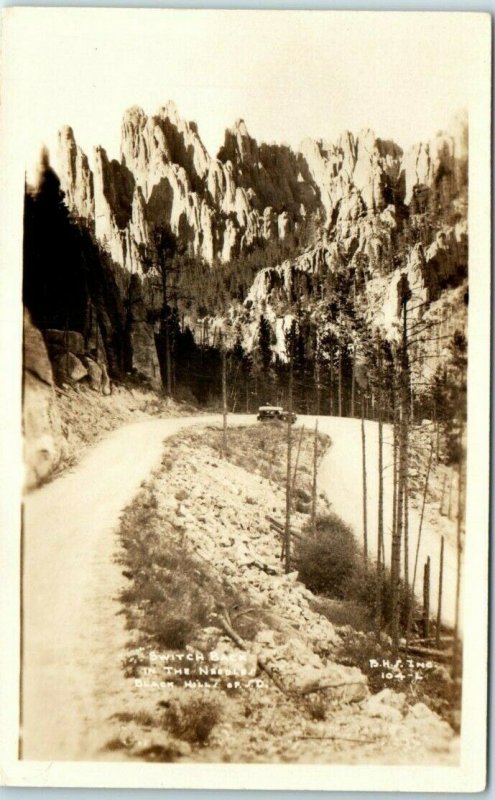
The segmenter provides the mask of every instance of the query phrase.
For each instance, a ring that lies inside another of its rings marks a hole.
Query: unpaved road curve
[[[119,514],[135,495],[141,482],[159,465],[164,439],[191,425],[221,424],[219,415],[141,421],[120,428],[89,450],[74,469],[26,496],[24,508],[23,569],[23,630],[22,757],[31,760],[101,759],[102,737],[106,720],[118,705],[116,696],[123,686],[121,662],[127,636],[116,598],[125,581],[115,558],[119,548],[117,533]],[[360,532],[362,510],[360,420],[320,418],[320,430],[331,435],[333,444],[323,461],[320,472],[320,491],[326,491],[335,511]],[[376,423],[367,423],[370,465],[376,462]],[[229,425],[253,424],[254,415],[229,415]],[[425,529],[425,546],[434,552],[438,544],[434,531]],[[373,552],[376,530],[370,511],[370,548]],[[301,417],[297,424],[311,429],[315,418]],[[370,509],[374,508],[376,490],[370,477]],[[453,603],[450,596],[444,603],[449,617]],[[390,483],[386,489],[386,508],[390,507]]]
[[[332,445],[324,457],[319,472],[319,490],[324,491],[336,513],[352,527],[358,537],[362,535],[363,523],[362,452],[361,423],[359,419],[333,417],[319,417],[319,430],[329,435],[332,440]],[[429,555],[431,580],[430,603],[431,614],[435,616],[437,608],[441,535],[445,539],[442,608],[442,620],[453,626],[455,618],[455,591],[457,564],[456,529],[455,522],[439,515],[438,508],[427,504],[425,509],[418,558],[415,593],[418,598],[422,598],[423,584],[423,567]],[[378,424],[373,421],[365,421],[367,477],[367,509],[368,549],[372,557],[376,557],[378,522]],[[385,562],[390,565],[393,486],[393,433],[390,425],[384,425],[383,438],[384,530]],[[409,506],[409,581],[413,579],[420,519],[421,497],[416,507]],[[314,428],[316,417],[302,417],[300,424]],[[401,561],[403,570],[404,552],[402,543]],[[462,618],[459,625],[462,630]]]
[[[112,692],[123,683],[120,663],[126,637],[123,617],[116,614],[119,609],[116,599],[124,580],[114,557],[118,551],[117,526],[119,514],[135,495],[141,483],[159,463],[164,439],[191,425],[219,423],[219,417],[198,416],[140,421],[116,430],[86,453],[77,466],[52,482],[27,495],[24,505],[23,573],[23,672],[22,695],[22,757],[31,760],[61,760],[75,758],[96,759],[101,745],[99,725],[112,710]]]

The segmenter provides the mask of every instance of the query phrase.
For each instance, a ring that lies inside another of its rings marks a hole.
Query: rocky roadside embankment
[[[157,664],[171,664],[176,656],[172,650],[155,645],[146,622],[151,614],[150,594],[141,604],[129,590],[126,610],[133,629],[134,653],[140,653],[128,675],[125,713],[114,716],[126,723],[107,746],[118,757],[162,760],[331,762],[350,763],[456,763],[457,741],[450,727],[422,703],[408,701],[405,694],[385,689],[371,696],[365,676],[357,668],[343,666],[336,655],[342,642],[338,628],[311,607],[316,598],[298,580],[297,572],[284,575],[280,560],[281,543],[266,515],[283,521],[285,497],[282,487],[255,471],[250,472],[220,456],[207,440],[216,434],[195,431],[167,441],[161,466],[130,509],[145,503],[147,524],[153,525],[153,538],[128,524],[124,548],[142,548],[151,541],[149,554],[156,559],[155,573],[160,573],[161,552],[183,551],[183,575],[190,564],[196,564],[198,576],[204,568],[234,599],[229,606],[223,597],[213,598],[207,623],[189,640],[183,651],[192,659],[214,653],[216,658],[231,664],[242,654],[251,677],[260,684],[233,680],[214,690],[178,673],[173,680],[151,677],[149,671]],[[191,702],[196,698],[200,708],[205,697],[216,704],[212,729],[200,744],[176,720],[192,715]],[[181,596],[168,600],[170,615],[181,609]],[[299,528],[308,517],[295,512],[292,523]],[[209,585],[196,577],[192,568],[190,581],[200,580],[197,587]],[[251,629],[246,633],[246,618],[251,619]],[[198,588],[197,603],[203,602]],[[156,584],[167,579],[165,572]]]

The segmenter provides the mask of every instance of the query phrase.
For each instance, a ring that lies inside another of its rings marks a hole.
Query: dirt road
[[[190,425],[212,421],[205,417],[143,420],[116,430],[88,452],[73,470],[27,496],[24,509],[23,612],[22,756],[34,760],[60,760],[73,758],[75,752],[88,759],[98,758],[99,724],[112,711],[112,694],[122,683],[121,662],[126,636],[116,599],[123,582],[121,571],[115,560],[119,545],[116,532],[119,514],[135,495],[141,483],[159,463],[163,439]]]
[[[135,495],[141,483],[159,463],[163,439],[190,425],[220,424],[220,416],[145,420],[118,429],[85,454],[75,469],[27,496],[24,509],[23,570],[23,622],[22,757],[35,760],[73,760],[75,752],[88,761],[98,759],[104,722],[115,708],[115,695],[122,687],[121,661],[127,636],[116,599],[124,581],[115,559],[119,546],[117,531],[119,514]],[[360,532],[362,515],[360,422],[348,419],[320,418],[320,431],[330,434],[333,444],[323,462],[320,474],[320,491],[326,491],[335,511]],[[453,605],[453,551],[447,543],[445,617],[451,620]],[[435,559],[438,549],[438,533],[429,525],[425,526],[422,558],[427,551],[432,557],[432,575],[436,575]],[[369,478],[370,551],[376,540],[376,524],[371,510],[375,508],[376,484]],[[376,423],[367,423],[369,464],[376,464]],[[232,415],[228,424],[252,424],[254,416]],[[386,520],[390,518],[390,476],[386,481]],[[309,416],[297,422],[309,428],[314,422]],[[411,531],[417,530],[417,521],[412,513]]]
[[[332,446],[324,457],[319,476],[320,491],[324,491],[337,514],[352,527],[358,536],[362,536],[363,524],[362,451],[360,419],[321,417],[318,428],[332,438]],[[438,594],[438,582],[441,535],[445,539],[442,620],[453,625],[455,617],[456,537],[455,522],[439,515],[438,508],[426,504],[419,551],[415,592],[417,597],[422,597],[423,567],[427,557],[431,560],[431,587],[430,606],[432,615],[436,613]],[[375,558],[377,549],[378,510],[378,423],[366,420],[367,501],[368,551]],[[386,424],[384,428],[383,476],[384,480],[384,531],[386,564],[390,564],[393,483],[392,428]],[[413,578],[420,519],[420,502],[417,508],[409,506],[409,580]],[[312,424],[309,416],[305,424]]]

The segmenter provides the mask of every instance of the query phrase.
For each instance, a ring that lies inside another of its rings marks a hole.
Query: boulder
[[[105,364],[99,364],[102,373],[101,380],[101,390],[103,395],[107,396],[111,394],[112,392],[111,388],[111,384]]]
[[[100,392],[102,391],[102,387],[103,369],[98,363],[91,358],[87,357],[83,357],[81,360],[87,371],[88,380],[90,385],[95,391]]]
[[[24,360],[23,362],[24,370],[30,372],[37,378],[49,386],[53,386],[53,375],[52,368],[42,334],[32,323],[28,311],[24,309],[24,333],[23,352]]]
[[[85,344],[83,334],[71,330],[65,331],[54,329],[48,329],[44,331],[44,338],[49,351],[51,355],[56,355],[63,353],[67,350],[76,355],[83,355],[85,351]]]
[[[58,383],[61,384],[67,381],[79,381],[87,375],[88,373],[87,369],[79,358],[71,352],[65,354],[65,353],[58,356],[54,359],[54,371]]]

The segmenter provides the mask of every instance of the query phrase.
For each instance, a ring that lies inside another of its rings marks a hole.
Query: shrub
[[[337,625],[351,624],[354,628],[365,630],[374,628],[377,618],[377,603],[379,594],[381,609],[380,615],[382,627],[391,623],[392,605],[390,571],[385,568],[379,578],[374,561],[365,562],[351,529],[333,512],[316,519],[316,536],[307,528],[302,539],[296,540],[295,557],[300,579],[315,594],[341,601],[341,608],[323,607],[320,612]],[[401,627],[405,629],[408,617],[409,599],[402,581],[399,586],[399,610]]]
[[[388,568],[382,571],[381,577],[377,576],[376,565],[372,562],[364,563],[360,558],[355,566],[353,574],[348,586],[348,598],[356,602],[366,608],[371,623],[375,625],[377,617],[378,588],[380,587],[380,602],[381,608],[380,612],[381,624],[386,626],[390,625],[392,617],[392,593],[390,572]],[[399,586],[399,614],[401,629],[406,629],[409,611],[409,597],[406,593],[404,583],[401,579]]]
[[[156,618],[153,623],[153,631],[156,641],[159,646],[173,650],[180,650],[186,647],[196,628],[194,622],[183,615],[171,613],[164,608],[155,610]]]
[[[222,708],[218,702],[214,700],[192,697],[181,702],[173,701],[164,713],[163,722],[165,728],[178,738],[194,744],[205,744],[208,740],[213,729],[222,717]]]
[[[295,549],[295,558],[300,580],[313,592],[330,596],[341,599],[348,597],[348,586],[354,574],[357,560],[359,558],[357,545],[351,530],[335,513],[331,512],[316,519],[316,533],[313,537],[309,530],[305,532],[304,538],[296,540]]]
[[[304,706],[307,713],[313,721],[325,721],[327,716],[328,706],[323,697],[311,695],[305,699]]]
[[[176,761],[180,753],[178,749],[172,746],[166,746],[158,744],[153,744],[140,750],[137,754],[146,761],[168,763]]]

